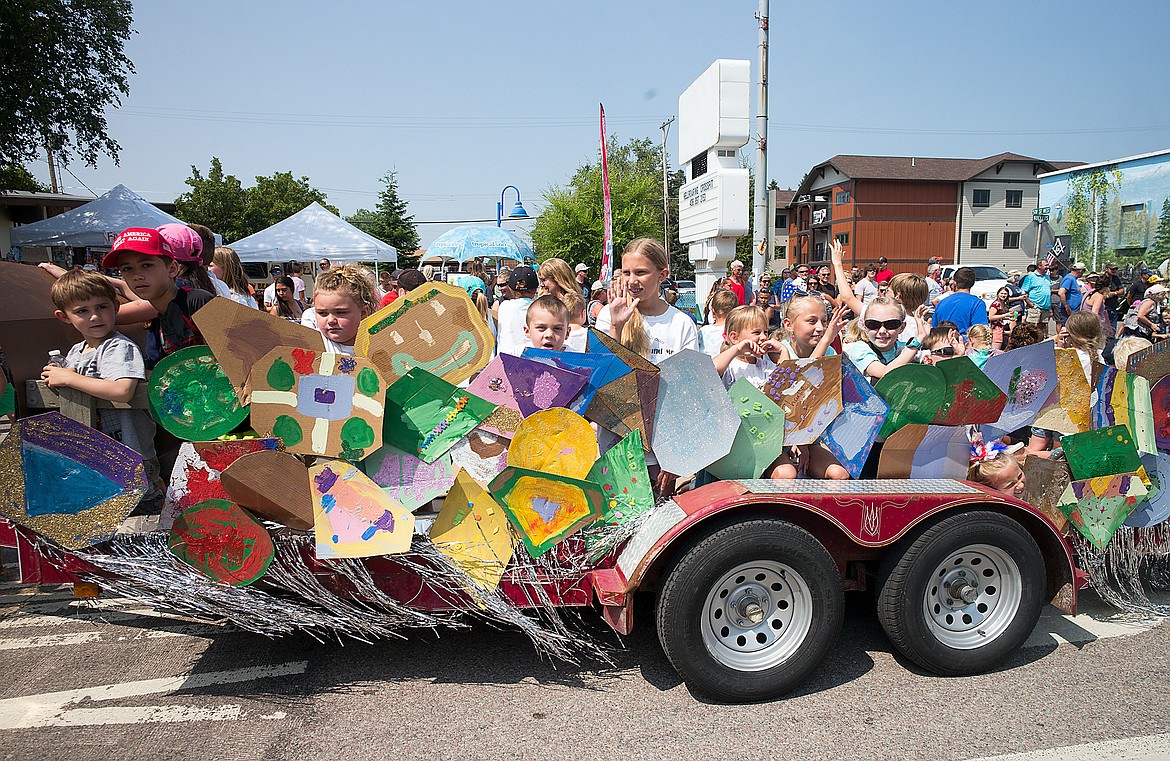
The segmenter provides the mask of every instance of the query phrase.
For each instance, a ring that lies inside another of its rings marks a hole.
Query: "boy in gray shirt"
[[[111,283],[98,273],[75,270],[66,273],[53,284],[51,293],[58,319],[70,324],[83,336],[83,340],[71,348],[66,358],[66,368],[48,364],[42,372],[42,378],[50,388],[70,387],[97,398],[115,402],[128,402],[135,394],[138,383],[146,378],[143,356],[137,345],[115,329],[116,293]],[[163,494],[154,444],[155,425],[147,410],[141,409],[99,409],[98,430],[142,455],[150,488],[143,501],[157,500]]]

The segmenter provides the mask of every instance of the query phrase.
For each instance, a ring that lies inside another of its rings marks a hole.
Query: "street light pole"
[[[510,188],[516,191],[517,200],[508,218],[518,218],[525,219],[530,217],[522,205],[521,195],[519,189],[513,185],[507,185],[502,189],[500,199],[497,205],[497,227],[502,227],[504,198],[506,191]]]

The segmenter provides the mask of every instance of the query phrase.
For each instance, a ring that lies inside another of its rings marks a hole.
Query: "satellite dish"
[[[1037,223],[1033,222],[1025,226],[1020,233],[1020,248],[1030,258],[1036,258],[1037,250],[1041,256],[1045,256],[1055,240],[1054,232],[1048,223]],[[1039,238],[1039,248],[1036,247]]]

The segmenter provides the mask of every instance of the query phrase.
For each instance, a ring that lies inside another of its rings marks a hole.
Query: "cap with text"
[[[166,240],[158,230],[147,228],[128,228],[117,236],[110,252],[103,257],[102,268],[112,268],[117,266],[118,255],[126,250],[150,256],[168,257],[172,259],[176,258],[174,249]]]

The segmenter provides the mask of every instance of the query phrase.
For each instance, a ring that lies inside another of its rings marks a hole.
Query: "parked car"
[[[997,267],[988,265],[944,265],[942,269],[944,279],[953,278],[955,273],[960,266],[968,266],[975,271],[976,282],[970,293],[989,303],[995,299],[996,294],[1000,288],[1007,284],[1008,276],[1004,271]]]

